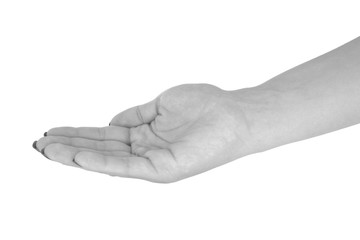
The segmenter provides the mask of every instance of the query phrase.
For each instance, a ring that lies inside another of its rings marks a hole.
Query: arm
[[[285,72],[258,86],[253,88],[234,91],[235,99],[238,95],[244,109],[245,107],[253,138],[254,152],[262,151],[285,144],[310,138],[356,124],[360,123],[360,37],[334,50]]]
[[[79,128],[63,127],[50,129],[45,136],[34,143],[34,148],[50,159],[67,165],[116,176],[138,178],[156,182],[174,182],[198,174],[249,154],[264,151],[278,146],[305,139],[360,123],[360,37],[351,42],[326,54],[292,69],[259,86],[235,91],[225,91],[207,84],[190,84],[178,86],[165,91],[152,101],[145,104],[133,107],[118,114],[111,121],[110,126],[99,128]]]

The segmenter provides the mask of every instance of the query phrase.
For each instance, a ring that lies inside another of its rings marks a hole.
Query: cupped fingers
[[[59,136],[47,136],[38,140],[34,145],[35,148],[40,151],[50,144],[56,143],[60,143],[66,145],[79,148],[86,148],[91,150],[102,151],[122,151],[129,152],[130,150],[130,146],[122,142],[118,141],[104,140],[106,141],[93,140],[82,138],[74,138]]]
[[[94,140],[109,140],[120,141],[126,144],[130,144],[129,129],[130,128],[113,126],[107,127],[77,127],[79,128],[71,127],[59,127],[50,129],[49,131],[44,134],[47,136],[60,136],[76,138],[84,138]]]
[[[138,178],[150,181],[160,182],[159,175],[156,169],[150,160],[142,157],[130,156],[118,157],[111,156],[107,156],[102,154],[91,152],[87,152],[83,151],[76,155],[74,161],[80,166],[84,169],[96,172],[103,173],[114,176],[133,178]]]
[[[80,152],[84,151],[91,152],[98,154],[101,154],[105,156],[120,157],[127,157],[131,156],[131,154],[127,152],[119,151],[101,151],[91,150],[84,148],[79,148],[71,146],[69,146],[59,143],[52,143],[48,145],[47,145],[42,151],[45,157],[49,158],[51,160],[59,162],[66,165],[77,167],[79,167],[79,166],[74,160],[75,156]]]

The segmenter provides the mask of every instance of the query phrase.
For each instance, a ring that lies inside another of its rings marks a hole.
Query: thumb
[[[149,123],[155,119],[155,118],[158,114],[158,98],[157,98],[152,101],[145,104],[133,107],[126,110],[116,115],[111,121],[109,125],[121,126],[126,127],[135,127],[144,124]]]

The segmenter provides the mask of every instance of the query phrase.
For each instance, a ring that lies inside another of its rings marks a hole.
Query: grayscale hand
[[[214,86],[205,84],[183,85],[169,89],[149,103],[126,110],[113,118],[109,127],[97,128],[55,128],[48,131],[46,136],[34,143],[34,147],[52,160],[85,169],[117,176],[139,178],[157,182],[173,182],[208,170],[249,154],[264,151],[279,146],[317,136],[356,124],[360,123],[360,37],[330,52],[287,71],[256,87],[230,91],[224,91]]]
[[[157,182],[170,182],[194,175],[236,159],[244,146],[244,142],[249,134],[247,129],[246,122],[241,113],[236,111],[227,92],[210,85],[202,84],[198,85],[184,85],[173,88],[165,92],[149,103],[126,110],[113,118],[109,127],[97,128],[78,128],[62,127],[49,130],[46,136],[37,141],[36,148],[52,160],[73,166],[79,166],[85,169],[117,176],[139,178]]]

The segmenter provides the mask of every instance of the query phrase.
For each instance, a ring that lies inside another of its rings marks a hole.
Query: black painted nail
[[[48,159],[51,159],[47,157],[45,153],[45,149],[44,147],[41,151],[42,155]]]
[[[32,145],[32,146],[35,150],[39,151],[36,146],[37,142],[38,141],[34,141]]]
[[[44,136],[47,136],[47,132],[46,133],[45,131]]]

